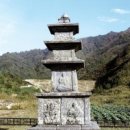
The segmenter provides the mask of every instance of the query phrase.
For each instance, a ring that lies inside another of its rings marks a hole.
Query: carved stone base
[[[75,93],[71,93],[67,92],[69,93],[52,93],[40,94],[36,97],[38,97],[38,124],[41,125],[63,125],[61,126],[68,125],[86,125],[91,120],[90,115],[90,104],[89,97],[91,93]]]
[[[30,128],[27,130],[100,130],[100,129],[97,123],[95,122],[90,122],[89,124],[83,125],[39,125],[35,127]]]

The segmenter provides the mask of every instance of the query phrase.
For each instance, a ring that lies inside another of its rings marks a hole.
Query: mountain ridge
[[[85,60],[85,68],[80,69],[78,72],[78,78],[81,79],[91,79],[98,80],[104,73],[103,71],[106,66],[107,65],[123,51],[130,43],[130,28],[127,29],[127,30],[119,32],[112,32],[112,31],[104,35],[100,35],[93,37],[84,37],[77,40],[81,40],[83,48],[83,49],[79,51],[76,53],[77,57],[78,57]],[[29,78],[40,78],[38,79],[50,78],[50,71],[46,67],[42,65],[41,60],[52,55],[50,53],[47,49],[43,50],[39,49],[35,49],[33,50],[17,53],[6,53],[1,56],[0,57],[0,72],[8,72],[14,75],[16,75],[24,79]]]

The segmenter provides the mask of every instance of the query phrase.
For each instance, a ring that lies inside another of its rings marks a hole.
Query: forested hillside
[[[96,86],[100,88],[104,88],[106,89],[116,86],[121,85],[130,86],[130,43],[129,45],[124,48],[126,49],[123,49],[121,53],[117,55],[114,59],[107,64],[103,70],[103,72],[101,76],[97,79]]]
[[[129,49],[130,39],[130,27],[126,30],[118,33],[114,32],[111,32],[105,35],[101,35],[94,37],[89,37],[78,39],[82,41],[83,50],[77,52],[77,57],[78,57],[85,60],[85,68],[78,71],[78,78],[81,79],[95,79],[99,81],[102,79],[105,80],[102,84],[104,84],[109,81],[110,83],[111,81],[110,85],[116,84],[118,82],[113,82],[113,80],[115,72],[112,71],[114,71],[116,66],[115,64],[123,64],[123,62],[127,62],[122,59],[126,59],[128,63],[124,63],[125,64],[129,64],[129,57],[127,60]],[[7,53],[0,56],[0,72],[3,73],[9,73],[13,75],[17,76],[23,79],[32,78],[40,78],[38,79],[50,78],[50,70],[49,70],[41,64],[41,60],[47,57],[49,53],[47,49],[44,50],[36,49],[34,50],[17,53]],[[122,74],[125,66],[123,66],[123,68],[118,69],[119,73],[115,75],[120,75],[120,77],[125,76]],[[127,65],[127,70],[130,69],[130,65]],[[121,63],[116,63],[119,59]],[[109,77],[110,73],[111,71],[112,76]],[[96,84],[100,85],[101,81]],[[118,84],[122,83],[125,81],[121,82],[121,80]],[[128,78],[128,85],[130,79]],[[125,51],[128,54],[124,54]],[[103,78],[106,75],[107,78]],[[116,80],[120,79],[122,78],[116,78],[118,79]],[[130,75],[129,72],[128,75]]]
[[[24,78],[22,79],[31,78],[47,78],[49,74],[48,75],[48,71],[41,63],[41,59],[43,59],[48,53],[48,51],[46,50],[35,49],[35,50],[28,51],[24,52],[16,53],[7,53],[1,56],[0,59],[1,63],[0,61],[0,71],[6,73],[8,72],[9,73],[13,75],[17,75],[19,77]]]

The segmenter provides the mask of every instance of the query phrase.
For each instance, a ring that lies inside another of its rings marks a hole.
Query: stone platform
[[[78,92],[64,92],[56,93],[52,92],[50,93],[41,93],[37,94],[38,102],[38,125],[27,130],[30,130],[71,130],[99,130],[99,128],[96,122],[92,122],[91,120],[90,113],[90,103],[89,98],[91,94],[91,92],[86,92],[82,93]]]
[[[97,123],[95,122],[91,122],[85,125],[38,125],[35,127],[30,128],[27,130],[100,130],[100,129]]]
[[[37,95],[38,101],[38,124],[43,125],[73,125],[78,124],[84,125],[90,122],[90,103],[89,98],[91,94],[91,92],[82,93],[78,92],[64,92],[56,93],[53,92],[49,93],[42,93]]]

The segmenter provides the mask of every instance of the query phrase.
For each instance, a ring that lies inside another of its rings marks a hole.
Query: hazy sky
[[[65,12],[70,16],[72,22],[78,22],[80,26],[80,34],[77,35],[76,38],[92,36],[105,34],[111,31],[119,32],[124,30],[130,27],[130,0],[0,0],[0,54],[7,52],[15,52],[24,51],[32,49],[41,49],[46,48],[42,40],[49,40],[53,38],[53,36],[51,36],[47,27],[47,24],[56,23],[58,18]]]

